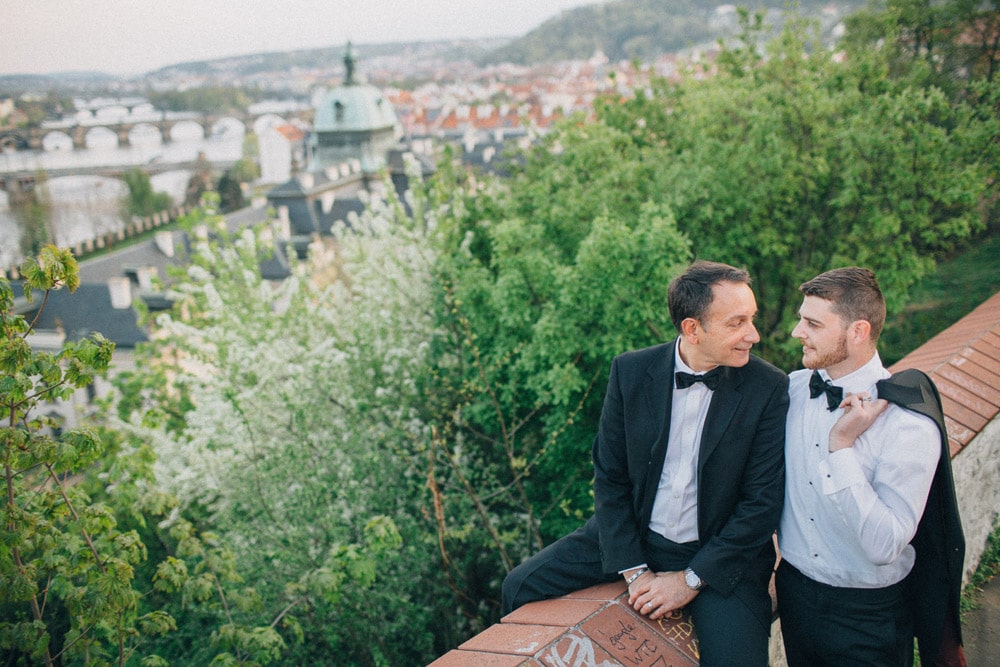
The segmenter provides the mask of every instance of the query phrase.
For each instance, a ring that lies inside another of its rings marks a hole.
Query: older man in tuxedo
[[[670,284],[668,291],[669,314],[679,335],[673,342],[622,354],[613,361],[597,437],[593,444],[595,513],[583,527],[553,543],[514,569],[503,582],[503,605],[505,614],[528,602],[558,596],[594,584],[624,578],[629,590],[629,605],[655,620],[685,606],[691,612],[699,639],[702,666],[767,665],[771,612],[768,585],[775,561],[772,537],[781,515],[784,490],[784,432],[788,404],[787,375],[749,352],[760,339],[753,322],[757,310],[747,271],[723,264],[698,260]]]

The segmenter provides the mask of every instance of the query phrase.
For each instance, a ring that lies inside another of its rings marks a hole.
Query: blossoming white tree
[[[413,406],[434,326],[430,304],[433,220],[399,215],[401,202],[376,200],[327,247],[315,246],[308,262],[292,262],[292,277],[277,284],[262,279],[258,263],[275,248],[269,230],[244,230],[230,237],[221,218],[203,210],[192,222],[200,230],[186,274],[173,286],[175,308],[155,321],[155,340],[146,351],[140,374],[148,389],[126,388],[124,428],[154,447],[158,482],[181,501],[177,513],[210,527],[236,556],[236,570],[259,597],[265,613],[281,614],[281,626],[309,636],[313,650],[355,639],[368,611],[347,613],[353,596],[387,596],[391,607],[406,606],[389,591],[372,592],[377,566],[385,579],[400,565],[398,523],[412,523],[421,480],[415,477],[403,444],[423,440],[425,429]],[[384,651],[369,630],[370,647],[357,650],[379,656]],[[299,648],[299,659],[308,659],[308,646]],[[155,391],[149,389],[149,377],[159,378]],[[392,559],[381,559],[388,548],[396,549]]]

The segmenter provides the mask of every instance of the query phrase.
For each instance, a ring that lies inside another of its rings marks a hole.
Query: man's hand
[[[867,392],[857,394],[848,394],[840,405],[844,412],[831,429],[828,450],[832,452],[852,446],[857,438],[870,427],[875,420],[888,406],[888,401],[881,399],[873,400]]]
[[[688,587],[685,581],[683,572],[665,572],[657,573],[647,572],[637,579],[629,588],[629,604],[639,613],[647,616],[653,621],[668,615],[673,611],[683,608],[698,595],[698,591]]]

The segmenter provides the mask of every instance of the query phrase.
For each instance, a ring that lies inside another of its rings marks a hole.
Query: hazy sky
[[[343,45],[348,39],[356,43],[522,35],[565,9],[592,4],[602,0],[9,0],[0,7],[0,74],[89,70],[115,74],[137,74],[173,63],[265,51],[275,51]]]

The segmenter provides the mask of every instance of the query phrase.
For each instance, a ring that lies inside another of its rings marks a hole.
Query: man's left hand
[[[648,617],[652,620],[656,620],[684,607],[698,595],[698,591],[687,586],[683,572],[661,572],[652,577],[643,577],[635,583],[640,585],[631,587],[629,602],[637,612]]]
[[[888,406],[888,402],[882,399],[873,400],[869,393],[865,392],[857,394],[848,394],[839,406],[845,410],[831,429],[828,450],[832,452],[852,446],[857,438],[863,433]]]

